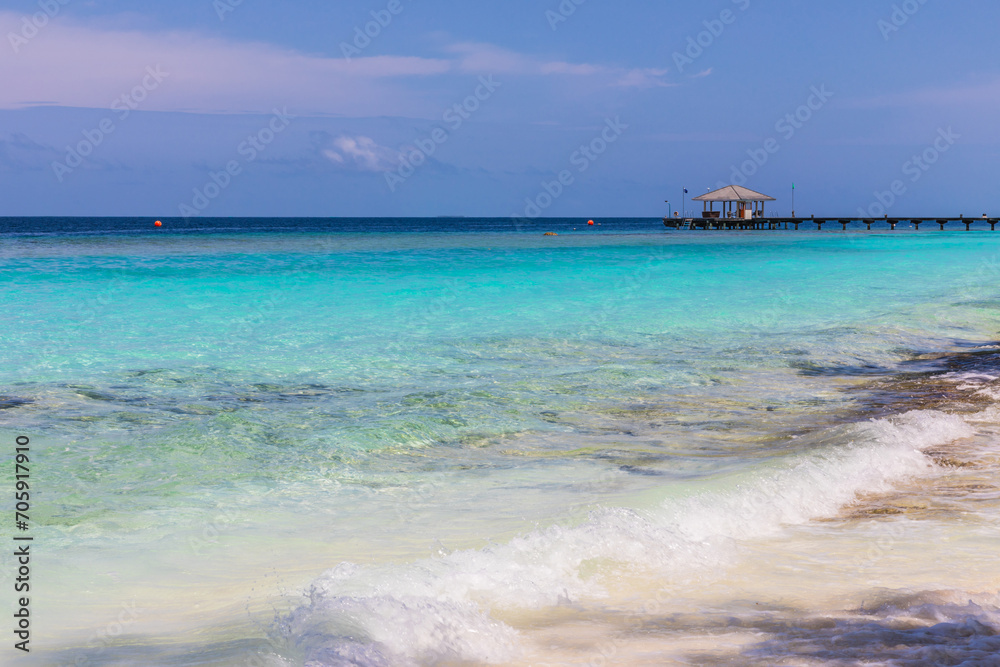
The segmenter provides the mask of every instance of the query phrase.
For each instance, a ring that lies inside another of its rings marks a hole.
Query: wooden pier
[[[662,220],[667,228],[698,230],[799,230],[801,226],[822,231],[826,224],[833,230],[839,224],[843,232],[853,223],[864,226],[867,231],[884,230],[895,231],[900,224],[909,225],[919,232],[921,225],[927,223],[929,228],[936,224],[942,232],[949,225],[964,225],[965,231],[971,231],[973,224],[982,229],[987,225],[994,232],[1000,219],[984,214],[980,217],[890,217],[886,215],[880,218],[866,217],[794,217],[794,204],[791,217],[765,217],[765,203],[777,201],[772,197],[739,185],[729,185],[691,199],[696,202],[703,202],[704,208],[701,217],[677,217],[667,216]],[[714,211],[715,204],[720,204],[722,210]]]
[[[961,215],[957,217],[898,217],[894,218],[828,217],[770,217],[738,218],[705,217],[697,218],[677,218],[665,217],[663,221],[666,228],[700,230],[799,230],[801,225],[807,230],[814,229],[821,231],[827,226],[835,230],[839,224],[844,232],[853,222],[865,226],[867,231],[889,230],[894,232],[899,225],[912,225],[918,232],[921,225],[927,223],[932,230],[934,225],[938,225],[941,232],[949,225],[956,225],[960,231],[963,224],[965,231],[971,231],[974,224],[983,230],[987,224],[991,231],[995,231],[1000,218],[994,217],[967,217]]]

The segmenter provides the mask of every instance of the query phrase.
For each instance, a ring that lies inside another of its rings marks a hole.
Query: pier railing
[[[799,230],[802,225],[804,229],[823,230],[824,226],[836,230],[835,225],[841,225],[843,231],[847,230],[848,226],[857,223],[858,228],[862,225],[869,231],[883,229],[894,231],[900,226],[910,226],[918,231],[921,225],[927,223],[929,228],[933,229],[933,225],[938,225],[940,230],[944,231],[948,225],[956,225],[952,228],[960,229],[963,224],[965,231],[971,231],[974,225],[983,230],[987,225],[991,231],[995,231],[1000,218],[994,217],[961,217],[897,217],[893,218],[831,217],[764,217],[747,219],[735,218],[675,218],[665,217],[663,221],[666,227],[677,229],[724,230],[779,230],[784,229]]]

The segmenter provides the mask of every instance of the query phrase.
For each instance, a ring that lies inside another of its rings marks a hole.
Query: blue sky
[[[660,216],[680,202],[683,186],[695,195],[733,180],[779,198],[774,210],[787,215],[794,181],[797,214],[998,215],[996,176],[1000,171],[1000,48],[995,36],[1000,4],[983,0],[844,0],[836,3],[754,0],[663,2],[551,0],[488,2],[409,0],[273,3],[256,0],[37,0],[0,4],[0,215],[247,216]]]

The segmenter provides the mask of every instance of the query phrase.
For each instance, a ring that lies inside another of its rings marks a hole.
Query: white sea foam
[[[975,382],[988,382],[1000,379],[1000,376],[985,373],[969,372],[952,372],[941,375],[940,378],[951,382],[958,383],[970,381]]]
[[[775,534],[784,527],[835,514],[862,493],[884,492],[903,479],[935,473],[935,466],[921,451],[974,435],[974,429],[961,417],[933,411],[915,411],[900,416],[841,427],[803,444],[812,449],[777,465],[744,476],[727,487],[672,500],[653,510],[607,509],[594,512],[584,524],[568,527],[552,526],[486,549],[461,551],[407,565],[364,567],[344,563],[315,581],[308,602],[286,619],[285,627],[312,667],[331,665],[402,665],[454,660],[497,663],[512,659],[518,652],[518,632],[491,617],[492,610],[530,609],[607,596],[615,572],[629,571],[668,575],[686,568],[723,564],[732,556],[734,544]]]
[[[994,400],[1000,400],[1000,387],[997,386],[996,382],[1000,377],[991,374],[970,372],[954,372],[941,375],[941,379],[955,384],[957,389],[964,391],[974,391],[975,394],[984,396]]]

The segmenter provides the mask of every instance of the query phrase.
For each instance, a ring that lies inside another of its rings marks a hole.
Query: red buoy
[[[161,227],[162,226],[162,222],[158,220],[153,224],[157,227]]]
[[[593,220],[589,220],[588,223],[588,225],[592,226],[596,224],[594,222]]]

